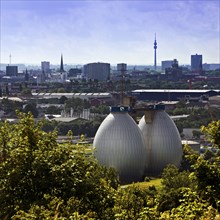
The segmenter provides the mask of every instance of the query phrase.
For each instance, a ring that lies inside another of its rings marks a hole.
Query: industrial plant
[[[146,107],[144,116],[140,119],[139,126],[128,113],[132,110],[128,107],[111,107],[111,112],[105,119],[100,126],[95,136],[93,144],[94,152],[95,157],[96,157],[101,165],[115,168],[119,175],[119,178],[122,183],[129,183],[143,180],[145,176],[155,176],[160,175],[163,169],[169,164],[173,164],[179,167],[182,157],[182,148],[180,135],[173,121],[165,111],[163,105],[155,105]]]

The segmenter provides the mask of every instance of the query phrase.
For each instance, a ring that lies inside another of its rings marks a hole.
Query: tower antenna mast
[[[9,56],[9,63],[11,66],[11,53]]]
[[[157,62],[156,57],[157,59],[156,55],[157,45],[156,36],[156,32],[155,34],[154,47],[154,67],[155,71],[157,68]]]

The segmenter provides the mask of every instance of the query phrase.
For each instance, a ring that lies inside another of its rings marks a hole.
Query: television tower
[[[9,63],[11,66],[11,57],[12,57],[10,53],[9,58]]]
[[[156,54],[157,47],[156,34],[155,32],[154,48],[154,68],[156,71],[157,67]]]

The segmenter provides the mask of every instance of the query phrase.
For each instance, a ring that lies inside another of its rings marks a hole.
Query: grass
[[[150,179],[150,181],[139,182],[126,185],[122,186],[124,188],[131,186],[136,186],[140,188],[141,189],[146,189],[150,186],[155,186],[157,190],[160,190],[162,186],[161,183],[161,178],[156,178],[158,179]]]

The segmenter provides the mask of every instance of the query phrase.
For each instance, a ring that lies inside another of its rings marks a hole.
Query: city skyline
[[[157,65],[161,65],[161,61],[177,59],[180,64],[190,64],[190,56],[193,54],[203,54],[203,63],[220,63],[220,32],[219,28],[220,24],[220,1],[216,0],[206,1],[202,0],[180,1],[97,1],[63,1],[59,0],[53,1],[40,1],[32,0],[28,1],[12,0],[8,1],[0,0],[1,27],[0,31],[1,45],[0,63],[9,63],[11,53],[11,63],[38,64],[42,61],[46,60],[53,64],[59,64],[61,52],[63,55],[65,64],[77,63],[82,64],[94,62],[107,62],[112,64],[123,63],[142,65],[154,65],[154,40],[155,32],[157,35]]]

